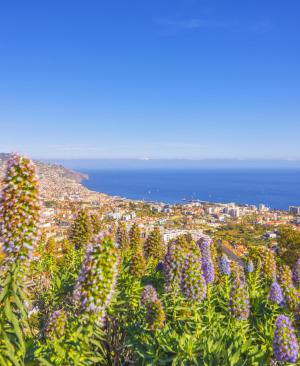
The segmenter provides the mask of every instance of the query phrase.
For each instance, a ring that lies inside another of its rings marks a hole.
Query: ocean
[[[200,200],[214,202],[235,202],[241,204],[258,204],[263,203],[272,208],[287,209],[291,205],[300,205],[300,169],[254,169],[182,169],[178,170],[172,169],[165,170],[161,169],[102,169],[84,170],[83,173],[89,174],[89,179],[82,182],[85,186],[92,190],[131,199],[165,202],[170,204],[177,203],[183,203],[189,200]]]

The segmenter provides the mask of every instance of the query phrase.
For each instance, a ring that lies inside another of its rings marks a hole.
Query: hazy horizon
[[[79,158],[149,158],[170,159],[177,158],[200,159],[206,158],[300,159],[299,141],[300,131],[300,67],[299,19],[300,3],[296,0],[287,2],[267,0],[263,2],[256,0],[247,3],[235,0],[229,2],[202,0],[121,1],[101,2],[94,0],[87,2],[18,0],[2,2],[0,16],[0,41],[1,47],[0,70],[0,147],[6,151],[18,151],[34,158],[62,159]]]
[[[300,169],[300,160],[290,160],[262,159],[258,160],[248,159],[40,159],[43,161],[51,163],[61,164],[70,169],[81,169],[85,170],[102,169],[176,169],[238,169],[287,169]]]

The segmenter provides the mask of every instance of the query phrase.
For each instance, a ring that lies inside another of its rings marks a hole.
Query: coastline
[[[89,177],[80,183],[87,189],[121,199],[146,202],[151,204],[182,205],[194,202],[201,202],[213,205],[226,204],[234,202],[241,207],[264,204],[273,210],[288,211],[289,207],[300,204],[300,196],[297,189],[296,184],[300,178],[300,173],[299,169],[289,171],[283,170],[261,171],[259,176],[256,170],[241,171],[237,170],[224,171],[214,170],[195,170],[191,171],[181,170],[177,171],[167,170],[153,170],[149,171],[133,170],[114,170],[90,169],[82,172]],[[276,184],[271,182],[274,174],[279,176]],[[199,181],[192,182],[192,187],[189,183],[196,177]],[[176,190],[174,190],[174,182],[176,182]],[[224,178],[228,180],[228,176],[230,180],[226,182]],[[208,177],[207,183],[204,178]],[[291,174],[290,178],[287,174]]]

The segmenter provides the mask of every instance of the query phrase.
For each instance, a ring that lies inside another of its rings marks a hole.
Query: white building
[[[107,218],[115,220],[117,220],[121,219],[122,215],[120,212],[111,212],[106,215],[107,217]]]
[[[300,215],[300,206],[290,206],[289,208],[289,212],[294,215]]]
[[[277,238],[277,234],[276,233],[272,231],[267,231],[269,232],[266,232],[264,236],[269,239],[273,239]]]
[[[229,211],[229,215],[232,217],[236,218],[240,217],[240,211],[239,207],[234,207],[236,208],[231,208]]]
[[[263,211],[261,212],[265,211],[269,211],[269,208],[264,205],[266,204],[261,204],[263,203],[259,204],[259,211]]]
[[[170,241],[171,240],[175,239],[179,236],[182,235],[189,234],[192,236],[193,240],[197,242],[197,241],[201,239],[205,239],[210,240],[210,237],[205,234],[204,234],[202,230],[188,230],[175,229],[171,230],[165,230],[164,235],[163,233],[163,238],[166,243]]]

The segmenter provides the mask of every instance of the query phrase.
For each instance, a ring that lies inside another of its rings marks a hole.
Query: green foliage
[[[215,240],[220,240],[226,241],[232,243],[245,245],[247,247],[251,246],[264,245],[268,244],[267,240],[263,239],[263,235],[266,231],[265,226],[256,223],[255,216],[253,220],[249,218],[245,218],[241,223],[231,223],[225,226],[220,227],[213,235]]]
[[[64,239],[61,245],[62,251],[65,254],[69,253],[71,250],[71,243],[68,239]]]
[[[23,365],[26,355],[26,350],[25,335],[27,330],[29,330],[28,318],[26,308],[24,305],[26,298],[21,281],[21,277],[22,269],[19,263],[15,263],[5,272],[5,278],[1,279],[2,289],[0,297],[0,353],[3,366],[4,365]]]
[[[272,354],[272,344],[275,318],[281,313],[293,314],[290,310],[274,306],[268,302],[269,283],[262,279],[259,270],[249,274],[245,278],[250,300],[250,318],[242,321],[230,316],[229,299],[229,278],[220,277],[215,284],[209,286],[206,299],[199,301],[188,301],[179,293],[164,293],[164,278],[150,263],[142,276],[132,276],[130,272],[131,256],[126,254],[119,270],[118,280],[111,302],[106,311],[106,320],[101,327],[93,321],[86,323],[85,316],[78,314],[71,297],[81,264],[79,251],[73,248],[73,252],[65,255],[62,261],[58,262],[58,272],[53,273],[50,288],[44,291],[44,305],[39,304],[39,314],[46,313],[47,315],[41,323],[34,341],[30,346],[31,350],[29,360],[32,364],[47,365],[120,365],[124,364],[145,365],[222,365],[226,366],[255,365],[268,365]],[[158,289],[159,301],[155,301],[148,307],[142,306],[140,302],[143,285],[151,283]],[[55,336],[47,336],[52,313],[60,309],[68,316],[63,326],[52,326]],[[237,270],[236,278],[241,278],[242,274]]]
[[[283,259],[286,264],[293,266],[296,262],[297,260],[300,256],[300,232],[295,230],[294,228],[288,226],[286,227],[280,227],[279,230],[279,237],[278,241],[280,253],[279,253],[281,258]]]
[[[45,245],[45,249],[46,253],[54,253],[57,249],[57,245],[56,241],[54,237],[50,237],[47,241]]]
[[[257,297],[252,298],[252,308],[256,310],[250,315],[250,319],[242,322],[229,317],[228,300],[224,283],[220,283],[211,287],[207,299],[203,302],[191,304],[178,294],[174,296],[160,294],[165,311],[166,322],[164,327],[153,332],[144,320],[146,315],[145,308],[140,306],[138,300],[142,290],[138,281],[126,275],[127,264],[125,263],[119,280],[117,297],[110,310],[114,315],[115,322],[114,326],[118,328],[124,342],[122,347],[118,347],[118,365],[125,361],[138,365],[158,364],[163,365],[248,365],[267,365],[272,355],[272,342],[274,322],[279,309],[270,307],[265,298],[266,294],[258,278],[252,277],[251,282],[257,282],[250,287],[260,289]],[[152,270],[146,277],[154,279],[156,275]],[[111,349],[114,354],[117,349]]]

